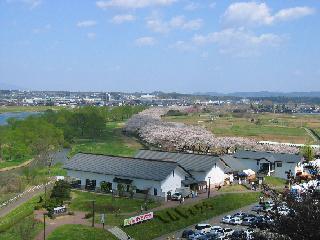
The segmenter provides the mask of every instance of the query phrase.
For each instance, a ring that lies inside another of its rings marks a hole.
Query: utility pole
[[[92,227],[94,227],[95,217],[95,200],[92,200]]]
[[[44,199],[45,203],[45,208],[47,206],[46,203],[47,187],[47,184],[45,182],[45,187],[44,185],[45,191]]]
[[[43,222],[44,234],[43,239],[45,240],[46,238],[46,217],[45,219],[46,213],[43,213]]]
[[[208,198],[210,198],[211,182],[210,179],[211,181],[211,177],[207,177],[209,178],[209,185],[208,194]]]

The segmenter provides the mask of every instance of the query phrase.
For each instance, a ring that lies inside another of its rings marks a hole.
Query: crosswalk
[[[107,230],[110,232],[120,240],[134,240],[133,238],[129,238],[131,237],[129,236],[122,230],[118,227],[114,227],[110,229]]]

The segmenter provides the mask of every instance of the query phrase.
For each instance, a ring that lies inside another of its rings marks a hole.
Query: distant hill
[[[214,92],[194,93],[196,95],[200,95],[219,96],[224,96],[243,97],[257,98],[264,97],[303,97],[316,98],[320,98],[320,91],[308,92],[290,92],[286,93],[282,92],[273,92],[265,91],[261,91],[259,92],[241,92],[225,93],[227,94]]]

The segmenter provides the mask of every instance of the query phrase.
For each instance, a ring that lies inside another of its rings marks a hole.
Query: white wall
[[[181,187],[181,181],[184,180],[187,175],[187,173],[179,167],[178,167],[174,170],[174,174],[172,173],[164,180],[161,183],[161,196],[165,197],[167,193],[168,192],[170,191],[175,192],[176,189]]]
[[[290,163],[282,162],[282,167],[277,167],[277,165],[275,162],[275,169],[274,174],[273,176],[285,179],[287,179],[287,174],[284,172],[291,170],[292,174],[295,174],[296,173],[295,169],[297,165],[296,163]]]
[[[224,183],[224,174],[225,176],[223,169],[217,164],[216,166],[212,168],[209,172],[208,171],[205,178],[205,182],[206,180],[208,184],[209,182],[209,176],[210,178],[210,182],[212,187],[214,187],[216,185],[223,185]]]
[[[181,187],[181,181],[185,179],[186,173],[178,166],[174,171],[174,177],[172,172],[166,179],[161,182],[159,181],[140,179],[135,178],[125,177],[118,176],[117,177],[133,180],[132,185],[141,190],[145,190],[150,189],[149,194],[154,195],[154,188],[158,189],[157,190],[157,195],[160,196],[165,197],[168,191],[175,191],[176,189]],[[68,176],[75,178],[81,179],[81,185],[84,186],[87,180],[85,179],[96,180],[97,187],[100,187],[100,183],[104,181],[112,183],[112,188],[117,190],[117,183],[114,183],[113,180],[116,176],[113,175],[106,175],[88,172],[84,172],[71,170],[68,170]]]

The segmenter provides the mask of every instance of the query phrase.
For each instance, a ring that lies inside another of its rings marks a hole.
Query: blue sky
[[[0,83],[27,89],[50,90],[132,91],[148,91],[207,92],[260,91],[320,91],[320,1],[316,0],[251,1],[203,0],[103,0],[99,1],[79,0],[0,0]]]

